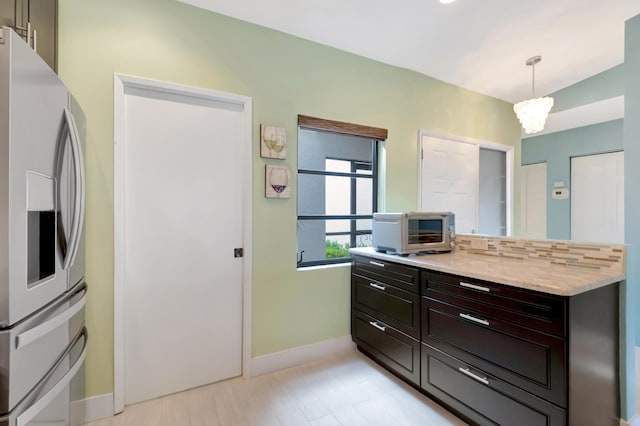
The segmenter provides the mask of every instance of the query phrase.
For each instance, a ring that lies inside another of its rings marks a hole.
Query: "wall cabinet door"
[[[30,44],[53,70],[57,72],[57,0],[0,0],[0,25],[6,25],[14,28],[23,39],[28,40]]]
[[[39,54],[52,69],[57,72],[57,0],[30,0],[28,10],[28,18],[34,31],[36,31],[36,50]]]
[[[0,26],[13,26],[15,13],[15,0],[0,0]]]

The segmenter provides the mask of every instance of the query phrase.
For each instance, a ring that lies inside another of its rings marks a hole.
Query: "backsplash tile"
[[[475,235],[458,235],[456,237],[456,250],[473,254],[488,256],[497,256],[525,260],[536,260],[556,265],[563,265],[569,268],[591,269],[596,270],[604,269],[624,273],[626,266],[626,250],[624,245],[591,244],[579,243],[568,241],[542,240],[531,240],[508,237],[498,237]],[[471,248],[473,239],[487,239],[487,250]]]

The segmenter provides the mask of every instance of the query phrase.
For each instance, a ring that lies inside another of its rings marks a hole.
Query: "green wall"
[[[535,137],[530,137],[522,140],[522,165],[547,162],[547,239],[571,239],[571,226],[570,198],[562,200],[552,199],[553,182],[558,181],[564,181],[567,188],[571,189],[571,157],[619,151],[623,149],[623,119],[591,125]]]
[[[59,0],[59,72],[84,109],[87,119],[87,248],[89,292],[87,322],[91,338],[87,360],[87,396],[112,392],[113,388],[113,74],[120,73],[214,89],[252,97],[254,132],[253,155],[252,354],[258,356],[349,334],[349,268],[345,266],[318,270],[296,271],[296,195],[287,201],[263,198],[264,161],[258,154],[259,123],[284,124],[288,133],[287,164],[296,169],[296,116],[300,114],[387,128],[385,197],[388,210],[409,210],[417,208],[418,179],[417,140],[419,128],[516,146],[515,164],[520,164],[520,128],[509,104],[414,73],[270,30],[204,11],[170,0]]]

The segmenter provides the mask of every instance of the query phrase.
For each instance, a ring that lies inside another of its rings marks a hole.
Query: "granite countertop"
[[[372,248],[356,248],[351,250],[352,254],[365,256],[402,264],[494,282],[501,284],[562,296],[573,296],[597,288],[618,282],[625,279],[624,273],[603,269],[586,269],[561,265],[556,265],[537,260],[515,259],[496,256],[489,256],[456,251],[448,253],[403,256],[378,253]]]

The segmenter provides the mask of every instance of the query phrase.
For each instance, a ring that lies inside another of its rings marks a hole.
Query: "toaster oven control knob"
[[[450,243],[449,244],[451,249],[454,249],[455,247],[455,241],[450,241]]]

